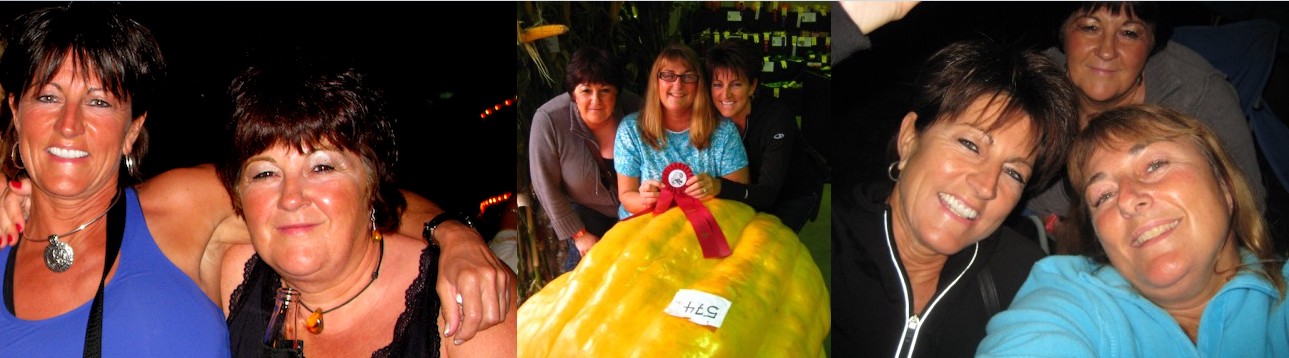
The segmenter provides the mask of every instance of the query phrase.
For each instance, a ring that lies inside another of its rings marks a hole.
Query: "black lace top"
[[[393,340],[390,344],[374,352],[372,357],[438,357],[440,340],[437,330],[436,320],[440,303],[433,285],[437,275],[437,264],[438,250],[428,246],[421,254],[418,276],[406,291],[406,307],[394,326]],[[232,293],[229,316],[227,320],[233,357],[258,357],[261,353],[263,335],[271,312],[274,308],[276,291],[281,285],[280,276],[261,260],[258,255],[254,255],[246,262],[244,282]]]

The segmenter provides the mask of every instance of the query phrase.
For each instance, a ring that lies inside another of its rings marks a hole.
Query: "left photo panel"
[[[0,324],[0,356],[409,356],[516,357],[518,306],[514,218],[516,154],[508,144],[517,127],[516,71],[508,43],[517,35],[511,3],[321,2],[317,3],[195,2],[52,3],[24,2],[0,4],[0,89],[0,144],[6,187],[0,193],[0,273],[4,278]]]

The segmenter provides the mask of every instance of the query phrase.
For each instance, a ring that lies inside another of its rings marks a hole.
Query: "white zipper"
[[[905,328],[900,337],[900,342],[894,357],[912,357],[921,328],[935,307],[940,301],[960,280],[974,263],[979,251],[979,242],[975,243],[972,257],[967,264],[957,276],[927,307],[921,317],[911,313],[911,303],[910,290],[904,278],[905,274],[896,257],[896,250],[891,245],[889,222],[888,218],[889,210],[883,212],[883,219],[888,249],[892,264],[896,269],[904,295],[904,316],[909,317],[906,323]],[[904,352],[906,345],[908,350]]]

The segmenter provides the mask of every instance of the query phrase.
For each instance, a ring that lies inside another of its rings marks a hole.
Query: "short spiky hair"
[[[1031,121],[1031,141],[1036,159],[1032,179],[1025,187],[1027,194],[1042,191],[1061,169],[1072,134],[1077,132],[1077,113],[1074,88],[1063,71],[1056,66],[1045,56],[1033,50],[1023,50],[981,40],[954,43],[937,52],[927,62],[916,82],[916,94],[912,110],[918,117],[914,125],[917,132],[921,133],[936,123],[952,120],[964,114],[971,104],[981,98],[998,101],[1003,104],[1003,109],[987,132],[1008,126],[1021,118],[1018,114],[1028,116]]]

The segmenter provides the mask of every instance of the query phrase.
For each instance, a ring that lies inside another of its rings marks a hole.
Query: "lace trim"
[[[258,259],[258,254],[253,254],[251,258],[245,263],[243,272],[244,272],[242,283],[234,290],[230,298],[229,306],[230,310],[226,319],[226,325],[231,325],[233,322],[233,318],[238,316],[245,305],[244,296],[247,290],[255,286],[247,284],[253,282],[253,272],[257,265]]]
[[[436,319],[440,304],[435,290],[429,288],[428,284],[432,284],[437,278],[437,273],[439,250],[434,245],[428,245],[422,252],[420,260],[420,274],[409,287],[405,294],[406,309],[399,317],[395,325],[394,335],[390,345],[374,352],[372,356],[382,358],[400,356],[404,355],[394,353],[399,346],[406,349],[403,353],[414,352],[424,352],[430,357],[438,357],[441,339],[437,329]],[[425,344],[424,350],[418,346]],[[411,340],[415,334],[417,340]]]

